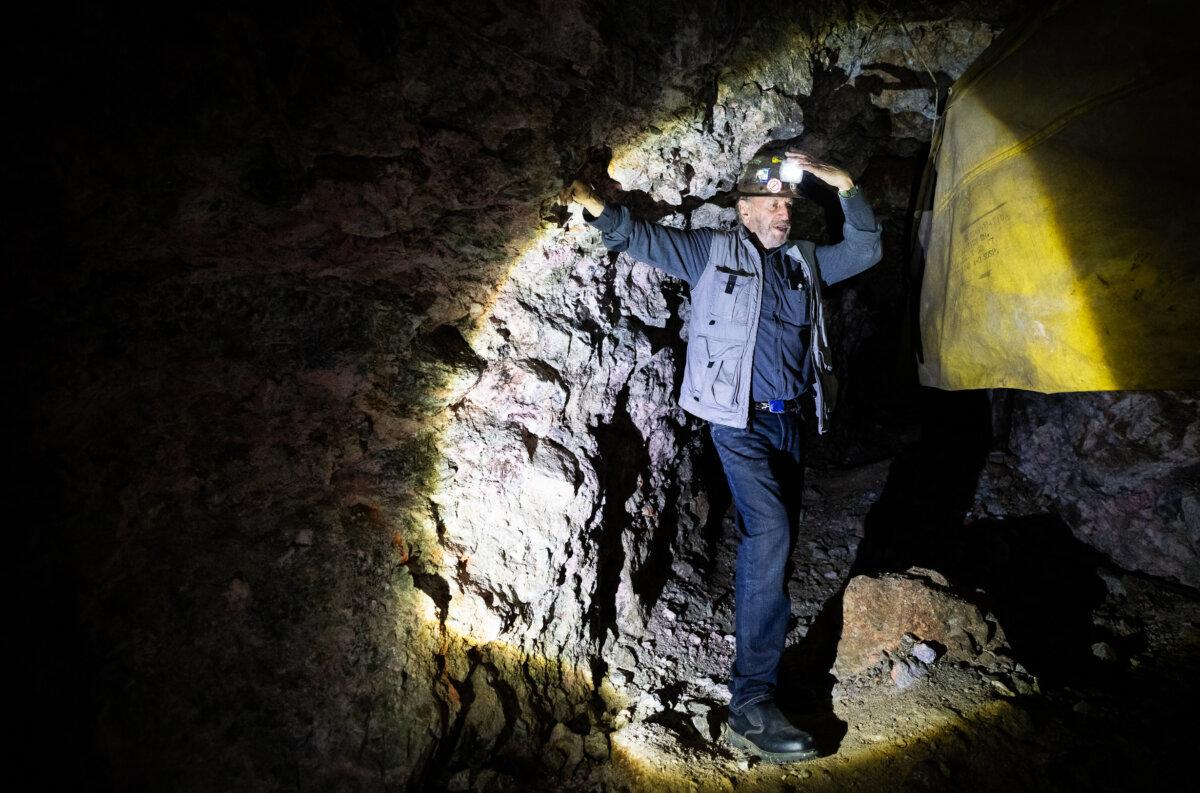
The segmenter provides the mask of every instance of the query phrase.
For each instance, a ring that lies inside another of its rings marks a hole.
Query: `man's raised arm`
[[[707,264],[713,239],[713,232],[707,229],[687,231],[678,230],[633,218],[627,208],[616,204],[606,205],[589,185],[576,179],[559,194],[559,201],[564,204],[577,203],[583,207],[585,220],[601,231],[604,244],[610,251],[627,253],[632,257],[684,280],[691,286],[695,286]]]
[[[823,282],[828,285],[839,282],[868,269],[882,258],[881,229],[875,218],[873,211],[846,170],[813,159],[806,154],[790,149],[785,156],[818,179],[837,189],[845,219],[843,226],[843,240],[835,245],[820,246],[816,248],[817,265]]]

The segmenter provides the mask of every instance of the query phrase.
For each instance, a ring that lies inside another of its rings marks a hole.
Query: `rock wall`
[[[1104,553],[1125,568],[1171,579],[1200,588],[1200,400],[1193,392],[1125,392],[1045,395],[1021,392],[1014,399],[1010,445],[1019,460],[1018,467],[1064,515],[1077,538]]]
[[[700,427],[673,406],[687,297],[677,283],[600,248],[598,236],[549,200],[565,179],[586,168],[644,217],[690,227],[730,224],[734,177],[762,141],[795,137],[858,173],[886,228],[887,261],[830,295],[847,397],[836,453],[818,445],[815,459],[865,459],[897,447],[908,408],[902,277],[909,199],[932,126],[931,80],[945,88],[1014,12],[1008,5],[981,14],[954,3],[903,4],[906,24],[856,5],[705,2],[381,4],[231,11],[206,5],[194,11],[49,8],[15,50],[17,123],[6,129],[6,175],[25,200],[4,240],[20,337],[10,383],[30,419],[19,436],[19,506],[26,508],[21,630],[29,647],[28,757],[64,728],[77,763],[55,766],[79,786],[192,790],[430,788],[472,769],[478,785],[531,775],[582,776],[607,757],[606,731],[631,695],[605,676],[623,637],[636,636],[676,553],[709,519]],[[817,192],[797,222],[799,233],[827,240],[841,222],[828,195]]]

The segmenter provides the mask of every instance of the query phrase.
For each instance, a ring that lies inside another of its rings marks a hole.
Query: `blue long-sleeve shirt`
[[[811,375],[807,307],[803,293],[794,290],[804,284],[780,246],[763,253],[764,279],[761,310],[752,366],[751,397],[754,401],[795,398],[806,390]],[[715,231],[708,229],[682,231],[633,218],[626,207],[609,204],[598,218],[585,214],[587,221],[602,232],[603,242],[610,251],[623,252],[695,286],[707,264]],[[816,247],[816,264],[823,284],[830,285],[862,272],[878,261],[880,230],[871,208],[859,192],[849,198],[840,199],[845,218],[841,243]]]

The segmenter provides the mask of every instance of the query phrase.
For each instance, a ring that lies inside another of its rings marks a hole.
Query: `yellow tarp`
[[[936,183],[921,300],[922,384],[951,389],[1010,387],[1046,392],[1127,389],[1200,389],[1200,214],[1197,152],[1200,142],[1200,80],[1197,29],[1187,22],[1189,5],[1178,2],[1070,2],[1058,4],[1035,21],[998,39],[953,89],[935,155]]]

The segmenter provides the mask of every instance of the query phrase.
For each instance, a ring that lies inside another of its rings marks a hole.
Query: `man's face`
[[[787,240],[790,227],[790,209],[793,199],[783,196],[749,196],[739,199],[738,205],[739,213],[742,222],[758,239],[761,245],[767,249],[775,248]]]

